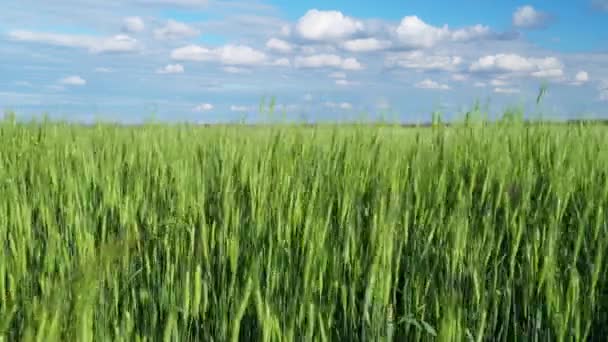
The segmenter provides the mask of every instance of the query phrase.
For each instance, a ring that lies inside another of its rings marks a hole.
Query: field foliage
[[[0,124],[0,336],[6,341],[123,341],[164,340],[357,341],[408,340],[473,341],[598,340],[608,336],[608,135],[604,127],[589,125],[526,125],[516,122],[421,128],[361,126],[245,126],[145,125],[132,128],[112,125],[78,126],[57,123],[27,124],[6,120]]]

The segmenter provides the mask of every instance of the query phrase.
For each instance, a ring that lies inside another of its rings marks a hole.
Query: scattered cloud
[[[215,107],[211,104],[207,103],[202,103],[193,108],[193,111],[198,112],[203,112],[212,110]]]
[[[364,66],[354,58],[343,58],[339,56],[331,54],[318,54],[320,55],[315,55],[303,57],[295,57],[295,66],[299,68],[323,68],[325,67],[338,68],[346,70],[361,70]]]
[[[230,66],[226,66],[222,68],[222,70],[228,73],[237,74],[247,74],[252,72],[248,69],[238,67]]]
[[[82,78],[79,76],[75,75],[73,76],[69,76],[59,80],[59,84],[66,85],[77,86],[81,86],[86,85],[87,81]]]
[[[467,41],[489,37],[493,34],[487,26],[477,25],[452,31],[447,25],[440,27],[436,27],[428,24],[416,16],[405,16],[396,29],[396,34],[401,43],[408,47],[415,48],[430,48],[443,41]]]
[[[237,112],[246,112],[253,111],[253,107],[249,106],[237,105],[231,105],[230,107],[230,111]]]
[[[336,103],[334,102],[325,102],[325,106],[329,108],[336,109],[349,110],[353,108],[353,106],[351,103],[347,102]]]
[[[171,58],[180,61],[214,61],[229,65],[260,65],[267,61],[267,56],[262,52],[245,45],[232,45],[228,44],[218,48],[208,48],[196,45],[189,45],[175,49],[171,53]]]
[[[456,69],[463,61],[460,56],[451,56],[429,55],[421,51],[413,51],[411,52],[407,52],[397,53],[387,56],[385,63],[388,66],[419,70],[436,70],[451,71]]]
[[[603,80],[599,82],[598,89],[599,95],[598,99],[601,101],[608,101],[608,80]]]
[[[441,84],[432,80],[428,79],[425,79],[415,84],[416,89],[417,88],[426,89],[445,90],[449,90],[451,88],[446,84]]]
[[[469,79],[469,76],[464,74],[452,74],[451,79],[455,81],[462,82],[463,82]]]
[[[328,75],[331,78],[337,79],[341,79],[346,78],[346,74],[344,72],[336,71],[337,72],[333,72]]]
[[[184,71],[184,67],[180,64],[169,64],[164,67],[157,70],[156,72],[160,74],[174,74],[183,73]]]
[[[390,47],[393,44],[389,41],[385,40],[379,40],[375,38],[364,38],[362,39],[355,39],[349,40],[343,43],[342,47],[346,50],[353,52],[368,52],[382,50]]]
[[[347,79],[336,79],[335,82],[336,85],[345,86],[357,85],[360,84],[359,82],[346,80]]]
[[[200,32],[196,29],[184,23],[173,20],[168,20],[166,24],[161,28],[154,30],[154,35],[156,39],[163,40],[173,40],[192,37],[197,36]]]
[[[296,23],[295,28],[300,37],[313,41],[333,41],[347,38],[352,36],[364,29],[363,23],[353,18],[346,16],[341,12],[337,11],[322,11],[315,9],[311,9],[304,14]]]
[[[132,52],[137,50],[139,46],[137,40],[127,35],[121,34],[110,37],[99,37],[87,35],[58,34],[52,33],[36,32],[21,30],[14,30],[9,32],[9,38],[14,41],[36,43],[56,46],[76,48],[84,48],[93,53],[105,53]]]
[[[589,80],[589,76],[587,72],[585,71],[578,71],[574,78],[574,81],[571,83],[574,85],[581,85],[588,82]]]
[[[529,58],[521,56],[517,54],[498,54],[496,55],[490,55],[482,57],[470,65],[469,70],[473,72],[493,72],[512,73],[532,76],[542,78],[554,78],[562,76],[564,66],[560,60],[555,57],[535,58]]]
[[[291,66],[291,63],[289,59],[287,58],[279,58],[272,62],[272,65],[276,66],[287,67]]]
[[[474,83],[474,87],[482,88],[487,86],[488,85],[484,82],[478,81]]]
[[[123,32],[130,33],[137,33],[142,32],[145,28],[145,24],[142,18],[137,16],[132,16],[134,17],[128,17],[123,20],[123,26],[122,28]]]
[[[526,29],[530,29],[541,28],[546,27],[549,21],[550,17],[549,15],[543,12],[537,10],[533,7],[529,5],[525,5],[517,8],[512,17],[512,23],[514,27]]]
[[[113,71],[111,68],[103,67],[98,67],[94,69],[94,72],[99,73],[109,73]]]
[[[288,53],[292,51],[293,49],[292,45],[288,42],[280,39],[274,38],[270,38],[266,43],[266,47],[271,50],[277,51],[283,53]]]
[[[520,91],[519,89],[513,88],[507,88],[497,87],[492,90],[496,93],[507,94],[512,94],[519,93]]]

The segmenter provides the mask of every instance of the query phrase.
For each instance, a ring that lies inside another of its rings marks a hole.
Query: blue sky
[[[151,116],[163,120],[210,122],[260,119],[259,104],[264,97],[276,97],[277,109],[293,119],[326,120],[357,118],[363,113],[372,116],[383,114],[405,121],[429,120],[431,111],[441,110],[448,118],[470,107],[478,99],[496,112],[513,105],[557,117],[608,116],[608,0],[554,1],[493,1],[467,0],[450,2],[425,0],[371,2],[367,1],[207,0],[21,0],[4,3],[0,19],[0,111],[13,110],[23,118],[42,115],[88,122],[97,119],[137,123]],[[540,84],[547,83],[550,91],[539,109],[534,105]]]

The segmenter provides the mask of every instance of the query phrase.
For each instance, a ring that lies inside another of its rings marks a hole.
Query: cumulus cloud
[[[87,81],[82,78],[79,76],[75,75],[73,76],[69,76],[59,80],[59,83],[63,85],[81,86],[86,85]]]
[[[303,57],[295,57],[295,66],[299,68],[321,68],[325,67],[338,68],[346,70],[359,70],[363,68],[362,64],[358,62],[355,58],[343,58],[339,56],[331,54],[318,54],[320,55],[315,55]]]
[[[123,20],[123,26],[122,28],[123,32],[130,33],[137,33],[142,31],[145,29],[145,25],[143,20],[142,18],[137,16],[132,16],[134,17],[128,17]]]
[[[452,80],[456,81],[461,82],[468,80],[468,75],[462,74],[454,74],[451,76]]]
[[[274,38],[270,38],[266,43],[266,47],[269,49],[283,53],[287,53],[291,52],[293,48],[292,45],[288,42],[280,39]]]
[[[350,37],[364,29],[363,23],[353,18],[349,17],[338,11],[322,11],[315,9],[311,9],[304,14],[298,21],[295,26],[296,32],[304,39],[315,41],[331,41],[343,39]]]
[[[184,67],[180,64],[169,64],[164,67],[156,70],[158,71],[155,71],[160,74],[174,74],[183,73],[184,71]]]
[[[336,103],[334,102],[325,102],[325,106],[329,108],[336,109],[349,110],[353,108],[353,106],[351,103],[347,102]]]
[[[111,68],[103,67],[98,67],[94,69],[94,72],[101,73],[108,73],[112,72],[112,70]]]
[[[229,45],[231,44],[216,48],[208,48],[196,45],[189,45],[175,49],[171,53],[171,58],[175,60],[184,61],[214,61],[229,65],[260,65],[266,62],[267,57],[264,53],[244,45]]]
[[[608,101],[608,80],[603,80],[599,82],[598,89],[599,95],[598,99],[601,101]]]
[[[163,40],[170,40],[186,38],[195,36],[201,33],[196,29],[184,23],[173,20],[168,20],[165,26],[161,28],[154,30],[154,35],[156,39]]]
[[[386,57],[385,64],[390,67],[398,67],[419,70],[434,70],[451,71],[456,69],[463,61],[460,56],[451,56],[429,55],[421,51],[414,51],[410,52],[407,52],[391,54]]]
[[[375,39],[377,38],[365,38],[361,39],[354,39],[346,41],[341,46],[346,50],[353,52],[368,52],[382,50],[390,47],[392,43],[390,41]]]
[[[589,80],[589,76],[587,72],[585,71],[578,71],[574,78],[574,81],[570,84],[577,85],[577,86],[580,85],[587,83]]]
[[[395,32],[401,43],[409,47],[416,48],[430,48],[443,41],[467,41],[489,37],[492,33],[487,26],[477,25],[471,27],[467,27],[456,30],[450,30],[448,26],[436,27],[428,24],[416,16],[407,16],[402,19]]]
[[[496,93],[508,94],[512,94],[519,93],[520,91],[519,89],[513,88],[507,88],[497,87],[492,90]]]
[[[513,26],[520,28],[528,29],[541,28],[546,26],[550,18],[548,14],[537,10],[533,6],[528,5],[517,8],[512,17],[512,22]]]
[[[291,63],[289,59],[285,58],[278,58],[272,62],[272,65],[277,66],[283,67],[287,67],[291,66]]]
[[[136,51],[139,47],[137,40],[126,35],[121,34],[110,37],[99,37],[87,35],[58,34],[52,33],[36,32],[21,30],[12,30],[8,35],[11,40],[25,42],[44,44],[56,46],[87,49],[90,53],[107,53],[130,52]]]
[[[233,66],[225,66],[227,67],[223,67],[222,70],[228,73],[237,74],[247,74],[251,73],[251,71],[247,69]]]
[[[344,72],[336,71],[337,72],[333,72],[328,75],[331,78],[338,79],[342,78],[346,78],[346,74]]]
[[[451,88],[446,84],[441,84],[435,81],[429,79],[425,79],[415,84],[416,89],[417,88],[425,89],[444,90],[448,90]]]
[[[478,81],[474,83],[474,87],[482,88],[487,86],[488,85],[484,82]]]
[[[253,110],[253,108],[249,106],[237,105],[231,105],[230,108],[231,111],[236,112],[248,112]]]
[[[207,103],[202,103],[193,108],[193,111],[198,112],[203,112],[212,110],[215,107],[211,104]]]
[[[523,74],[527,74],[535,77],[544,78],[557,78],[563,76],[563,70],[564,66],[560,60],[554,57],[536,58],[529,58],[521,56],[517,54],[498,54],[496,55],[490,55],[482,57],[470,65],[469,70],[473,72],[506,72]]]
[[[342,86],[346,86],[359,85],[360,83],[356,81],[352,81],[344,79],[336,79],[335,82],[336,85]]]

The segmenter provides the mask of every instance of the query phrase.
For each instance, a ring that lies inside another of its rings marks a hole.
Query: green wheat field
[[[608,335],[608,125],[529,123],[515,121],[409,128],[390,125],[319,125],[217,126],[148,124],[130,127],[108,124],[80,126],[63,123],[19,123],[5,118],[0,124],[0,341],[586,341],[600,341]]]

